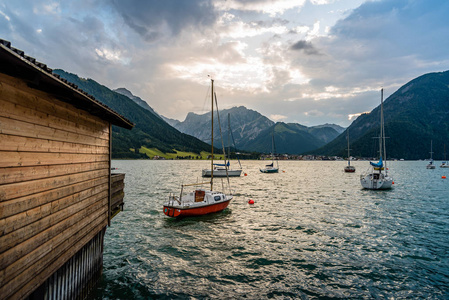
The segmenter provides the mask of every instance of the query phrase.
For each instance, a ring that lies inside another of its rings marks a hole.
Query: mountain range
[[[430,145],[433,140],[433,159],[444,159],[444,149],[446,145],[449,151],[449,71],[434,73],[429,73],[416,78],[405,84],[384,101],[384,113],[387,153],[387,158],[407,159],[412,160],[430,158]],[[375,142],[380,130],[380,105],[368,113],[360,116],[345,130],[349,130],[351,155],[359,157],[377,157],[377,147]],[[309,152],[324,155],[335,155],[346,156],[347,141],[345,132],[332,141],[321,148]],[[379,105],[381,95],[379,90]]]
[[[220,127],[226,148],[230,144],[240,150],[266,153],[272,151],[272,139],[273,133],[276,147],[276,152],[281,153],[298,154],[321,147],[331,141],[344,131],[344,128],[334,124],[326,124],[312,127],[308,127],[294,123],[273,122],[256,111],[241,106],[219,111],[220,119],[220,125],[219,127],[217,117],[214,121],[214,143],[221,143],[220,132]],[[211,118],[210,113],[202,114],[201,115],[190,112],[182,122],[176,120],[164,119],[181,132],[194,136],[205,142],[210,142],[210,126]],[[230,134],[230,128],[234,142],[227,138]]]
[[[368,113],[362,114],[346,129],[334,124],[327,124],[311,127],[293,123],[274,122],[257,112],[242,106],[220,111],[220,122],[222,135],[226,145],[233,143],[227,136],[233,136],[236,149],[267,153],[271,152],[272,136],[274,137],[277,153],[299,154],[303,153],[333,156],[346,156],[347,142],[346,135],[349,130],[351,155],[358,157],[377,157],[376,138],[379,134],[380,105]],[[210,114],[201,114],[189,113],[184,121],[168,119],[154,111],[148,103],[124,88],[112,90],[90,79],[83,79],[62,70],[54,70],[55,73],[75,84],[137,125],[130,131],[113,126],[113,157],[117,158],[121,157],[132,158],[146,156],[133,149],[153,148],[162,153],[171,153],[182,151],[197,153],[210,151]],[[400,88],[384,101],[385,130],[387,138],[387,158],[421,159],[430,158],[430,144],[433,140],[434,159],[443,159],[445,145],[449,149],[449,71],[426,74],[412,80]],[[220,145],[218,120],[215,119],[215,145]]]

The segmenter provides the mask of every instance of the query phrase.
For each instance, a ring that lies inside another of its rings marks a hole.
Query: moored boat
[[[434,169],[437,167],[434,165],[433,154],[433,148],[432,150],[433,146],[433,142],[431,139],[431,149],[430,153],[431,157],[430,156],[430,161],[427,165],[426,168],[429,169]]]
[[[181,191],[179,196],[176,196],[170,193],[168,201],[164,203],[163,208],[164,214],[170,217],[180,218],[181,217],[201,216],[207,214],[219,212],[227,208],[233,197],[232,194],[225,194],[224,192],[214,191],[213,187],[214,167],[213,159],[214,155],[213,150],[214,150],[213,141],[213,130],[214,90],[214,80],[211,78],[211,96],[212,108],[211,112],[212,116],[211,119],[212,126],[211,147],[212,151],[211,160],[211,169],[210,182],[203,182],[185,185],[181,185]],[[188,193],[184,193],[184,187],[197,186],[204,184],[210,184],[210,190],[195,188],[194,191]]]
[[[223,164],[213,164],[213,176],[216,177],[240,177],[242,172],[242,167],[240,163],[240,160],[238,160],[239,166],[240,164],[240,169],[231,169],[230,166],[230,161],[229,159],[231,155],[230,144],[230,137],[232,133],[230,123],[230,116],[228,113],[228,150],[227,155],[228,159],[226,159],[226,153],[225,156],[225,163]],[[202,177],[211,177],[212,173],[211,169],[203,169],[202,172]],[[235,144],[234,142],[234,146],[235,148]]]
[[[216,177],[237,177],[241,176],[242,170],[240,169],[233,170],[229,169],[227,169],[224,167],[220,167],[220,165],[215,165],[213,171],[213,176]],[[209,169],[203,169],[202,172],[202,177],[211,177],[212,171]]]
[[[368,189],[375,190],[379,190],[390,189],[393,184],[393,178],[388,175],[387,161],[382,159],[382,154],[386,159],[385,134],[384,122],[383,109],[383,88],[381,91],[381,104],[380,125],[379,148],[379,161],[376,163],[370,161],[370,169],[366,172],[360,176],[360,181],[363,188]]]
[[[177,218],[182,217],[188,217],[199,216],[222,211],[228,206],[233,197],[232,195],[227,195],[223,193],[200,189],[196,189],[189,193],[179,196],[170,195],[168,200],[164,205],[164,214],[168,216]]]
[[[275,149],[274,137],[274,133],[273,131],[272,138],[272,150],[271,154],[272,162],[271,164],[265,165],[265,168],[260,169],[260,172],[265,173],[278,173],[279,169],[278,161],[276,158],[276,168],[274,165],[275,158],[275,154],[276,150]]]
[[[355,167],[350,164],[350,156],[349,139],[349,127],[347,130],[347,135],[348,149],[347,147],[348,153],[348,165],[344,167],[344,172],[350,173],[354,173],[356,169],[355,168]]]

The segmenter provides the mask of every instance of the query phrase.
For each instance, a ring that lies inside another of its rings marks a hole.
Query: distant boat
[[[243,169],[239,169],[233,170],[229,169],[230,165],[229,161],[225,164],[214,164],[213,173],[215,178],[216,177],[237,177],[241,176],[242,170]],[[202,177],[211,177],[212,173],[211,169],[203,169],[202,172]]]
[[[228,113],[228,152],[227,157],[228,159],[226,161],[226,153],[225,156],[225,163],[223,164],[214,164],[213,171],[213,176],[216,177],[237,177],[241,176],[242,170],[240,162],[240,160],[238,160],[239,166],[240,164],[240,169],[230,169],[230,160],[229,162],[230,154],[230,137],[232,133],[231,131],[230,122],[230,116]],[[211,169],[203,169],[202,172],[202,177],[211,177],[212,173]]]
[[[265,168],[261,169],[260,168],[260,172],[265,173],[278,173],[279,169],[278,160],[276,160],[276,167],[274,166],[275,148],[274,137],[274,133],[273,131],[272,138],[272,150],[271,154],[272,162],[271,164],[265,166]]]
[[[349,139],[349,127],[347,130],[347,135],[348,149],[347,147],[348,153],[348,164],[344,169],[344,171],[350,173],[354,173],[356,169],[355,168],[355,167],[350,165],[350,156]]]
[[[368,189],[374,190],[378,190],[391,189],[393,182],[393,178],[388,175],[387,161],[386,158],[385,135],[384,121],[383,110],[383,89],[381,89],[381,107],[380,126],[379,149],[379,161],[376,163],[370,162],[370,167],[366,173],[360,176],[360,181],[363,188]],[[385,160],[382,158],[385,157]]]
[[[211,166],[211,178],[210,182],[203,182],[185,185],[181,185],[181,191],[179,196],[169,195],[169,199],[163,206],[163,210],[164,214],[170,217],[183,217],[200,216],[221,211],[226,209],[233,197],[232,194],[227,195],[223,192],[213,191],[213,179],[214,175],[213,166],[213,152],[214,148],[213,143],[213,125],[214,95],[216,100],[216,96],[214,93],[214,80],[211,79],[211,107],[212,105],[211,114],[212,131],[211,146],[212,151]],[[210,184],[210,190],[202,189],[198,188],[191,192],[183,195],[184,187],[203,185],[201,184]]]
[[[430,153],[431,157],[430,156],[430,161],[427,165],[426,168],[429,169],[435,169],[436,165],[435,167],[433,157],[432,142],[433,142],[431,139],[431,149]]]
[[[440,168],[449,168],[449,164],[446,158],[446,146],[444,143],[444,156],[445,162],[444,160],[440,166]]]

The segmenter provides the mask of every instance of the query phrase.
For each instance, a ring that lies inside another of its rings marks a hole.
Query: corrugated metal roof
[[[12,47],[10,42],[0,38],[0,72],[26,80],[31,87],[45,91],[58,96],[58,99],[71,104],[113,124],[128,129],[133,128],[134,124],[126,118],[99,101],[93,96],[78,88],[78,86],[62,78],[58,74],[53,74],[52,69],[48,68],[46,64],[37,61],[35,58],[25,55],[24,51]]]

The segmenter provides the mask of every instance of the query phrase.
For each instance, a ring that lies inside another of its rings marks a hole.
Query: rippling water
[[[177,220],[166,217],[162,211],[162,205],[170,192],[179,192],[181,183],[195,182],[201,176],[201,169],[209,166],[208,161],[113,161],[113,167],[126,174],[125,185],[125,210],[112,220],[112,226],[107,229],[105,239],[103,278],[91,299],[151,299],[155,298],[228,299],[246,298],[251,299],[293,299],[351,298],[355,299],[388,298],[404,298],[449,299],[449,179],[441,179],[442,175],[449,176],[449,169],[426,170],[424,162],[391,162],[390,168],[395,184],[391,191],[377,191],[361,190],[359,174],[368,167],[368,162],[355,162],[356,174],[343,173],[344,161],[281,161],[279,174],[261,174],[258,169],[265,163],[258,161],[243,161],[244,172],[249,175],[230,179],[235,197],[224,212],[202,217]],[[246,204],[249,199],[254,199],[255,205]]]

